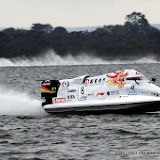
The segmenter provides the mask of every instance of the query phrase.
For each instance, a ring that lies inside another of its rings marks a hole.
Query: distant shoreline
[[[20,57],[28,58],[44,56],[45,53],[49,50],[53,50],[58,55],[63,58],[68,55],[70,55],[74,57],[78,56],[82,57],[86,55],[92,57],[99,57],[105,60],[133,60],[140,59],[144,57],[153,57],[157,60],[160,60],[160,30],[150,25],[148,21],[142,13],[138,12],[134,12],[126,16],[126,21],[124,25],[111,25],[99,27],[98,26],[92,27],[76,27],[68,29],[63,27],[53,27],[49,24],[44,24],[36,23],[32,24],[31,29],[25,29],[7,28],[0,31],[0,58],[22,58]],[[160,27],[160,23],[154,26]]]
[[[68,32],[79,31],[84,31],[88,30],[90,32],[95,30],[100,27],[104,27],[99,25],[97,26],[86,26],[82,27],[84,26],[80,27],[65,27]],[[22,29],[29,30],[32,28],[28,27],[15,27],[15,29]],[[160,24],[152,24],[150,25],[160,30]],[[9,27],[0,27],[0,31],[4,30],[5,29]]]

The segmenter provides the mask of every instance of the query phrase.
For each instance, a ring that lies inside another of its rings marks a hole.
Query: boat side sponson
[[[107,113],[134,114],[138,114],[147,112],[151,112],[160,111],[160,98],[158,97],[151,97],[141,96],[136,98],[132,96],[128,96],[130,97],[122,97],[119,101],[117,98],[117,101],[111,99],[102,101],[100,103],[99,101],[93,102],[84,102],[65,104],[49,105],[47,105],[43,108],[47,111],[46,112],[54,114],[69,114],[103,114]]]

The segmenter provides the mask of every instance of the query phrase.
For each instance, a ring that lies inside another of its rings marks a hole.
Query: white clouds
[[[38,23],[36,22],[45,23],[49,23],[55,26],[90,26],[94,25],[123,24],[125,20],[125,16],[136,10],[145,14],[150,23],[159,23],[160,4],[160,0],[101,0],[0,0],[0,27],[7,27],[11,26],[16,27],[24,26],[29,27],[33,23]]]

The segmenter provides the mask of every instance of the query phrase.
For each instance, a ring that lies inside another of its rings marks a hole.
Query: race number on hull
[[[87,100],[87,88],[84,86],[80,87],[79,86],[79,91],[78,96],[79,94],[79,101]]]

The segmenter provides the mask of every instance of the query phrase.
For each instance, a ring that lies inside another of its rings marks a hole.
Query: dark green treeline
[[[61,56],[64,56],[68,54],[77,55],[83,53],[91,55],[94,55],[108,59],[118,59],[116,58],[124,59],[148,56],[149,55],[153,55],[160,59],[160,31],[150,25],[145,17],[142,13],[134,12],[126,16],[126,21],[124,25],[105,26],[101,28],[98,28],[94,31],[90,32],[86,31],[74,32],[69,32],[63,27],[58,27],[54,28],[49,24],[41,24],[39,23],[33,24],[30,30],[19,29],[9,28],[5,29],[0,32],[0,57],[8,58],[19,57],[29,57],[38,56],[45,53],[46,50],[52,49]]]

